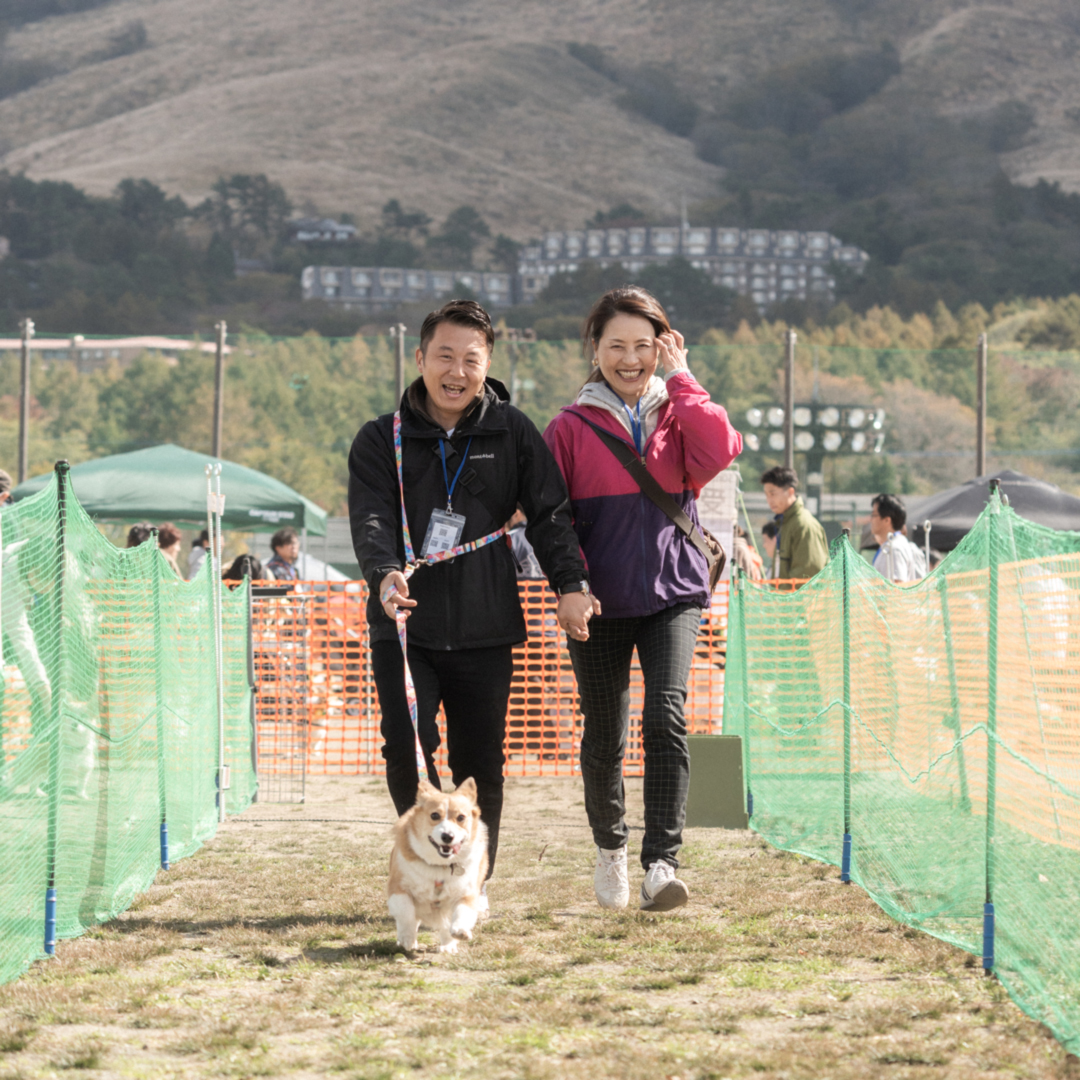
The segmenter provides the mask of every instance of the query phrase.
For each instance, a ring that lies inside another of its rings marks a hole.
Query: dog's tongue
[[[451,853],[456,856],[460,851],[462,845],[459,843],[450,847]]]

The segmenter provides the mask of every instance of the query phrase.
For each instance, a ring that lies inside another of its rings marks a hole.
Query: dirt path
[[[383,893],[392,810],[381,778],[362,777],[313,780],[304,806],[260,804],[224,826],[215,841],[165,875],[120,920],[58,948],[56,957],[0,991],[0,1078],[72,1075],[131,1077],[409,1077],[559,1078],[890,1077],[1066,1076],[1062,1048],[1010,1003],[999,985],[982,977],[973,958],[892,922],[858,889],[840,885],[834,869],[770,850],[753,833],[689,830],[681,873],[691,888],[691,905],[667,916],[601,912],[591,894],[592,849],[578,780],[511,780],[497,874],[491,885],[493,917],[456,958],[424,953],[410,961],[397,952]],[[630,822],[641,822],[640,781],[629,781]]]

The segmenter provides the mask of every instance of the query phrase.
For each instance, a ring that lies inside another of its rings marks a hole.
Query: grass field
[[[771,850],[752,833],[689,830],[681,873],[691,888],[691,905],[667,916],[602,912],[592,899],[592,849],[577,780],[511,780],[497,874],[491,885],[493,916],[458,956],[398,954],[384,899],[388,828],[356,820],[389,821],[391,810],[380,778],[317,779],[304,807],[259,805],[223,827],[216,840],[166,874],[120,920],[58,947],[56,956],[0,990],[0,1077],[314,1077],[655,1078],[1063,1077],[1072,1075],[1064,1052],[1044,1028],[1025,1017],[967,955],[888,920],[859,889],[840,885],[835,869]],[[640,781],[630,781],[631,821],[640,821]]]

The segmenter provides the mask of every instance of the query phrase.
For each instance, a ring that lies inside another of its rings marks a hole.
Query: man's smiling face
[[[417,350],[416,361],[428,394],[428,407],[432,418],[447,430],[456,426],[461,417],[481,392],[490,366],[491,358],[484,333],[475,328],[446,321],[437,326],[425,352]]]

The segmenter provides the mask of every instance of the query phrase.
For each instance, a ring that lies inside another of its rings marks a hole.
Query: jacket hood
[[[585,383],[574,402],[575,405],[591,406],[605,410],[617,418],[624,429],[632,436],[632,430],[624,401],[610,386],[606,381]],[[670,400],[665,381],[654,374],[640,400],[644,434],[646,438],[655,430],[659,409]]]

